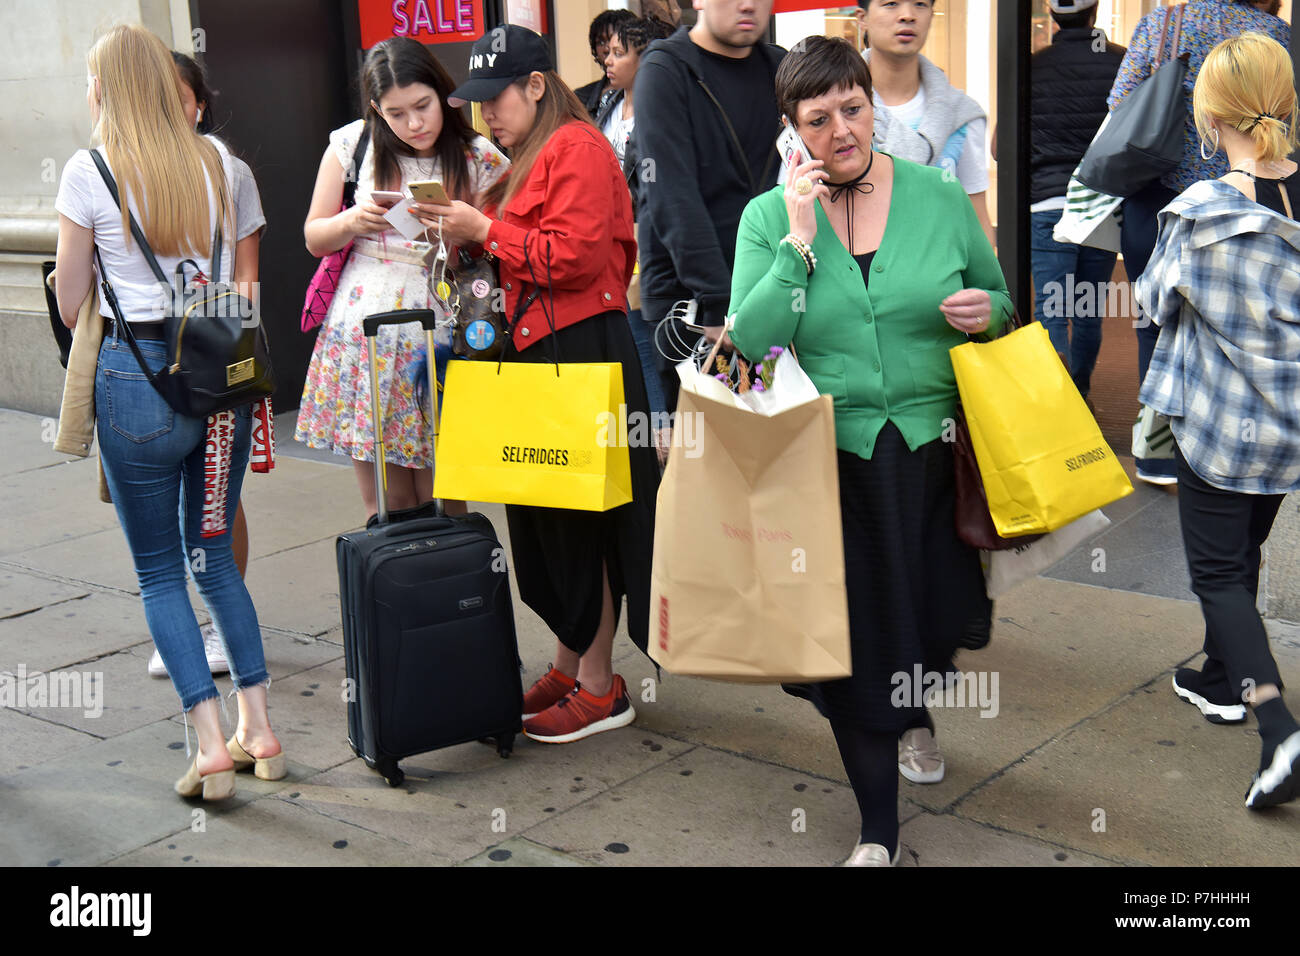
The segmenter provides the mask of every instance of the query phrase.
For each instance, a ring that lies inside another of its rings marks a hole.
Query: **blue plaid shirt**
[[[1209,179],[1190,186],[1158,214],[1159,230],[1155,251],[1133,291],[1144,316],[1161,326],[1158,343],[1140,393],[1141,402],[1168,416],[1180,450],[1198,476],[1220,489],[1253,494],[1278,494],[1300,489],[1300,224],[1249,200],[1232,185]]]

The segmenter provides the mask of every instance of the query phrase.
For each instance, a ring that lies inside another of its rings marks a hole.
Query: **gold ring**
[[[807,195],[813,191],[814,186],[810,178],[806,176],[801,176],[796,180],[795,185],[796,192],[800,195]]]

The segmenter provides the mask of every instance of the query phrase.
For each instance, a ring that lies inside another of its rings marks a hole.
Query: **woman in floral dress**
[[[478,196],[506,172],[509,162],[486,138],[476,135],[463,116],[446,102],[454,83],[425,46],[408,38],[393,38],[370,49],[361,70],[361,85],[367,116],[333,132],[322,159],[304,232],[308,250],[320,257],[354,243],[314,349],[301,400],[295,438],[309,446],[351,456],[367,514],[377,513],[368,351],[361,324],[364,317],[387,310],[434,308],[431,276],[439,246],[438,235],[425,232],[426,241],[408,241],[383,218],[388,206],[374,201],[372,191],[402,192],[410,181],[439,180],[450,196],[478,205]],[[380,328],[377,340],[377,361],[387,476],[387,502],[390,510],[414,507],[432,497],[432,431],[416,394],[415,370],[425,351],[424,331],[416,322]],[[345,176],[356,170],[356,204],[340,212]],[[364,127],[369,133],[363,157],[354,156]]]

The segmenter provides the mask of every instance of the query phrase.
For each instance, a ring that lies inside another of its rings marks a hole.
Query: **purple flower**
[[[773,346],[770,350],[769,355],[774,358],[780,356],[784,352],[784,348],[779,346]]]
[[[760,379],[753,383],[752,389],[757,392],[764,392],[766,388],[762,380]]]
[[[725,374],[721,373],[717,373],[714,377],[721,382],[726,383],[729,381],[729,377]]]

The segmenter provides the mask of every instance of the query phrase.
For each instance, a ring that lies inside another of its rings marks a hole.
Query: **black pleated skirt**
[[[986,595],[978,552],[957,538],[954,523],[955,484],[951,444],[937,439],[911,452],[897,427],[888,422],[878,436],[871,460],[840,449],[838,463],[853,674],[848,678],[816,684],[785,685],[788,693],[810,699],[825,717],[870,731],[896,733],[925,722],[924,709],[917,707],[910,691],[918,663],[924,672],[944,672],[975,622],[989,620],[993,607]],[[907,674],[906,686],[895,681],[896,674]],[[902,685],[909,689],[906,695],[894,693]]]
[[[602,608],[602,566],[607,570],[617,618],[624,596],[627,600],[629,637],[644,653],[647,649],[654,514],[660,471],[653,446],[629,447],[633,502],[603,513],[506,504],[514,572],[522,601],[541,617],[564,646],[582,655],[594,641]],[[650,412],[639,357],[623,311],[608,311],[557,331],[554,342],[544,339],[521,353],[508,347],[504,361],[551,363],[557,355],[565,363],[620,362],[628,414]]]

